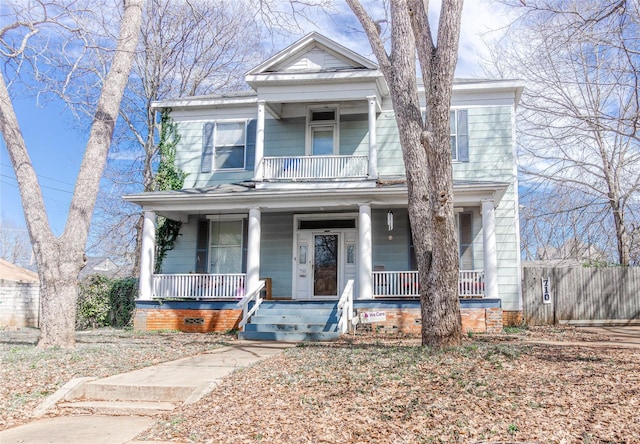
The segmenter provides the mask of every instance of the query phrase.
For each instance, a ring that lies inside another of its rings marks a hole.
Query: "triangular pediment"
[[[307,35],[293,44],[279,52],[249,72],[248,75],[271,73],[316,73],[352,70],[377,70],[378,66],[369,60],[328,38],[314,32]]]

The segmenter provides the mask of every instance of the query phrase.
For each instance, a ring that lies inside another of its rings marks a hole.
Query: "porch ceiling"
[[[330,211],[353,210],[362,204],[368,204],[374,207],[405,207],[407,203],[407,188],[405,183],[379,184],[374,188],[355,188],[345,184],[345,188],[287,189],[256,189],[254,182],[176,191],[144,193],[123,196],[124,200],[140,205],[146,210],[153,211],[175,219],[181,219],[183,215],[213,212],[245,212],[251,208],[260,208],[263,212],[290,211]],[[483,200],[493,199],[497,206],[509,185],[502,182],[456,182],[454,186],[454,201],[456,206],[479,206]]]

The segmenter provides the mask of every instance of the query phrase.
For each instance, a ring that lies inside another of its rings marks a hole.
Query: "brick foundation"
[[[518,326],[522,325],[524,321],[523,318],[523,311],[502,311],[502,321],[504,326]]]
[[[134,317],[134,329],[150,331],[165,330],[177,330],[185,332],[195,332],[199,333],[214,332],[224,332],[234,329],[238,329],[242,314],[242,310],[228,307],[232,304],[209,307],[200,307],[196,304],[156,304],[152,303],[146,304],[138,303]]]
[[[225,303],[207,303],[168,301],[170,302],[138,301],[134,318],[134,330],[177,330],[187,332],[224,332],[238,328],[243,313],[233,302]],[[421,317],[419,301],[361,301],[354,301],[356,313],[369,312],[385,312],[386,321],[373,324],[359,324],[358,329],[375,328],[388,333],[397,332],[407,334],[421,334]],[[504,325],[516,325],[520,324],[506,324],[508,320],[512,322],[522,320],[522,312],[504,312],[495,301],[482,300],[474,302],[463,301],[461,309],[462,327],[464,333],[500,333]]]
[[[373,324],[368,327],[361,323],[357,328],[370,328],[372,327],[385,332],[397,332],[407,334],[421,334],[421,319],[420,308],[380,308],[358,307],[358,312],[373,311],[381,311],[385,313],[386,317],[385,321]],[[498,307],[494,308],[461,308],[462,329],[464,334],[471,333],[498,333],[502,331],[502,309]]]

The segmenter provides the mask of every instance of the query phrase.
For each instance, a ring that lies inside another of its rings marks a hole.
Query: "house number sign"
[[[550,281],[549,277],[545,277],[547,278],[542,278],[541,285],[542,283],[542,296],[543,304],[550,304],[551,302]]]

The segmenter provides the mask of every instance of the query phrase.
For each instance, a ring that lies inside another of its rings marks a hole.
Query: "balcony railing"
[[[417,271],[373,271],[373,297],[418,297],[420,294],[419,276]],[[480,298],[484,297],[484,274],[483,270],[465,270],[459,272],[459,297],[464,298]]]
[[[263,165],[263,179],[267,181],[272,180],[294,181],[299,180],[313,180],[320,179],[325,180],[366,178],[368,174],[368,156],[337,156],[307,156],[285,157],[265,157],[262,159]]]
[[[157,274],[153,276],[153,298],[158,299],[215,299],[219,298],[224,299],[239,299],[244,296],[246,275],[243,272],[238,274]]]

